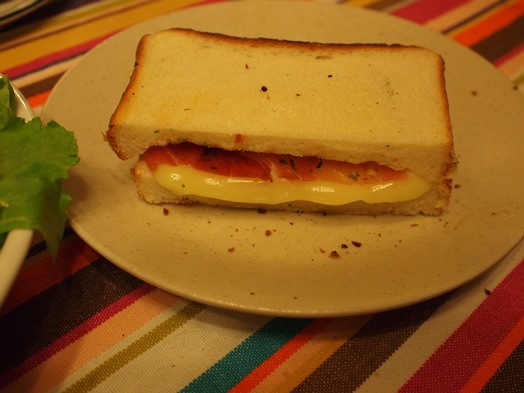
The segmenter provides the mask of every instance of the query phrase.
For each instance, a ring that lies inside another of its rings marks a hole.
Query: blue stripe
[[[226,392],[232,388],[249,374],[253,370],[261,364],[313,321],[312,319],[294,319],[276,318],[271,320],[237,347],[183,389],[182,392],[217,392]]]

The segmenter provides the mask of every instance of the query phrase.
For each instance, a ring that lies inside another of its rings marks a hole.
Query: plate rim
[[[402,304],[384,308],[367,309],[360,312],[339,312],[331,310],[316,312],[310,310],[306,312],[293,310],[285,310],[279,309],[247,306],[235,303],[230,303],[186,293],[178,293],[171,288],[167,288],[157,283],[152,283],[153,285],[182,297],[218,307],[239,311],[268,315],[291,316],[345,316],[371,312],[382,311],[403,306],[422,301],[446,292],[455,288],[456,286],[446,288],[439,293],[431,293],[427,297],[415,299],[412,303],[406,302]],[[118,257],[110,250],[102,249],[104,250],[97,249],[100,253],[110,261],[131,274],[134,275],[147,282],[148,280],[135,271],[131,272],[128,266],[118,263]],[[72,228],[84,239],[91,239],[88,243],[92,245],[96,243],[96,240],[92,238],[72,216],[70,220]],[[473,52],[470,48],[464,47],[446,37],[425,28],[412,22],[402,20],[402,22],[424,30],[446,40],[449,44],[453,44],[465,51]],[[511,250],[506,249],[504,253],[496,260],[474,275],[470,279],[474,278],[488,270]],[[373,13],[387,19],[392,18],[392,16],[371,10],[350,7],[356,12]],[[158,18],[154,18],[140,23],[141,27],[166,16]],[[105,45],[109,40],[118,39],[119,34],[124,34],[128,29],[127,29],[99,45]],[[512,240],[512,248],[522,239],[521,235]],[[204,7],[219,7],[226,3],[215,3]],[[340,7],[336,5],[327,5],[325,4],[321,6]],[[483,59],[488,65],[493,66],[487,60]],[[183,11],[177,11],[170,15],[177,14]],[[47,101],[51,101],[53,92]],[[297,4],[293,2],[281,2],[285,3]],[[136,25],[130,29],[138,28]],[[318,7],[319,3],[313,3]],[[246,4],[241,2],[235,4]],[[46,106],[42,112],[45,113]],[[309,3],[307,6],[314,5]],[[459,285],[466,283],[462,282]]]

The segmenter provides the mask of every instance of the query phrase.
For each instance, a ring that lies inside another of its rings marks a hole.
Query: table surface
[[[169,294],[126,273],[101,256],[67,226],[58,259],[53,263],[40,235],[35,234],[28,256],[8,297],[0,310],[0,392],[87,391],[170,392],[174,391],[217,392],[227,391],[390,392],[520,392],[524,391],[524,247],[523,241],[489,271],[454,291],[415,305],[370,315],[336,318],[288,318],[246,314],[214,308]],[[115,33],[149,18],[193,6],[205,7],[213,1],[189,0],[102,0],[36,1],[31,12],[3,24],[0,31],[0,72],[8,75],[38,114],[53,88],[64,73],[78,62],[86,52]],[[356,0],[332,2],[334,7],[365,7],[412,21],[436,31],[470,48],[489,61],[524,93],[524,1],[466,0],[433,1],[429,0]]]

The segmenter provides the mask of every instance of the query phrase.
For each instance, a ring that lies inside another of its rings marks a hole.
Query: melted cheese
[[[279,179],[272,182],[248,178],[232,178],[201,171],[185,165],[173,166],[161,164],[153,172],[154,179],[163,187],[178,195],[191,195],[233,202],[263,204],[271,205],[296,201],[306,201],[319,204],[336,206],[358,201],[364,201],[368,203],[397,202],[415,199],[428,191],[431,186],[429,182],[411,173],[404,179],[372,184],[354,184],[350,185],[333,182],[317,181],[306,181]]]

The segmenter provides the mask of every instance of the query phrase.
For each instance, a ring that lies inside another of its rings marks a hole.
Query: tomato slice
[[[161,147],[156,146],[148,149],[143,156],[150,169],[154,170],[159,164],[176,165],[186,165],[202,171],[224,176],[243,178],[255,178],[263,180],[271,180],[271,169],[264,161],[258,160],[243,152],[239,151],[227,151],[222,149],[205,147],[186,142],[183,143],[173,144]]]
[[[332,160],[323,160],[316,157],[306,157],[237,151],[229,151],[217,148],[210,148],[186,142],[164,146],[155,146],[148,149],[142,156],[152,171],[160,164],[175,165],[186,165],[205,172],[228,177],[258,179],[266,181],[271,181],[276,177],[289,180],[297,180],[310,181],[317,180],[351,184],[354,183],[369,184],[406,178],[408,171],[398,171],[374,162],[368,162],[356,164]]]

